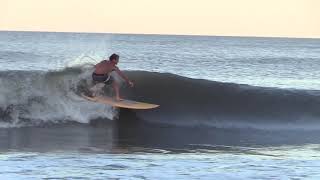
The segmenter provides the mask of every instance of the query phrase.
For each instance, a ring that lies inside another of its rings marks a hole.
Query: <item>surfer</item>
[[[96,96],[97,92],[102,89],[105,85],[112,85],[114,92],[115,90],[116,100],[119,101],[123,99],[120,96],[119,89],[119,85],[114,79],[111,75],[111,72],[114,71],[122,78],[123,78],[130,87],[134,87],[134,83],[131,81],[129,79],[117,66],[117,65],[119,61],[119,55],[115,54],[112,54],[109,58],[109,60],[104,60],[99,63],[95,65],[95,70],[92,74],[92,78],[95,84],[90,90],[92,94],[91,96]]]

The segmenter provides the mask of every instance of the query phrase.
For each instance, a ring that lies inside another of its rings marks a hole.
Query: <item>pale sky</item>
[[[320,38],[320,0],[0,0],[0,30],[35,31],[92,32],[113,33],[161,34],[211,35],[234,36],[310,37]]]

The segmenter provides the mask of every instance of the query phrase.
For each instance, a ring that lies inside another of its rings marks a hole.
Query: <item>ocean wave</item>
[[[0,50],[0,58],[5,60],[8,59],[12,60],[12,59],[16,60],[21,59],[28,59],[41,58],[42,56],[28,52],[16,51],[6,51]]]
[[[318,129],[320,116],[320,91],[309,90],[284,89],[265,87],[259,87],[241,84],[217,82],[201,79],[193,79],[172,74],[142,71],[128,71],[124,72],[136,83],[134,89],[123,85],[121,91],[126,98],[141,101],[159,104],[159,109],[130,111],[140,120],[156,124],[167,124],[177,126],[197,126],[231,128],[286,129]],[[129,112],[116,109],[110,106],[94,103],[85,100],[78,95],[90,86],[93,67],[84,65],[80,67],[67,68],[63,70],[50,72],[38,71],[0,71],[0,127],[12,127],[45,123],[73,122],[88,123],[93,119],[102,118],[113,120],[124,115]],[[110,91],[104,92],[109,95]]]

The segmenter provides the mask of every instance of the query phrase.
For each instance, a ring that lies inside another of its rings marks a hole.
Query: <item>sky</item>
[[[0,30],[31,31],[85,32],[118,33],[149,34],[172,34],[195,35],[238,36],[288,37],[297,37],[320,38],[320,0],[0,0]]]

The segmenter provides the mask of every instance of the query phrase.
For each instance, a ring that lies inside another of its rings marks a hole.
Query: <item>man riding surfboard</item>
[[[119,85],[114,79],[111,75],[111,72],[114,71],[122,78],[123,78],[130,87],[134,87],[134,83],[131,81],[129,79],[117,66],[117,65],[119,61],[119,55],[115,54],[112,54],[109,58],[109,60],[104,60],[99,63],[95,65],[95,69],[93,73],[92,74],[92,78],[95,84],[90,90],[92,92],[92,96],[96,96],[97,92],[101,89],[106,85],[112,85],[113,89],[115,92],[115,97],[117,101],[123,100],[120,96],[119,89]]]

